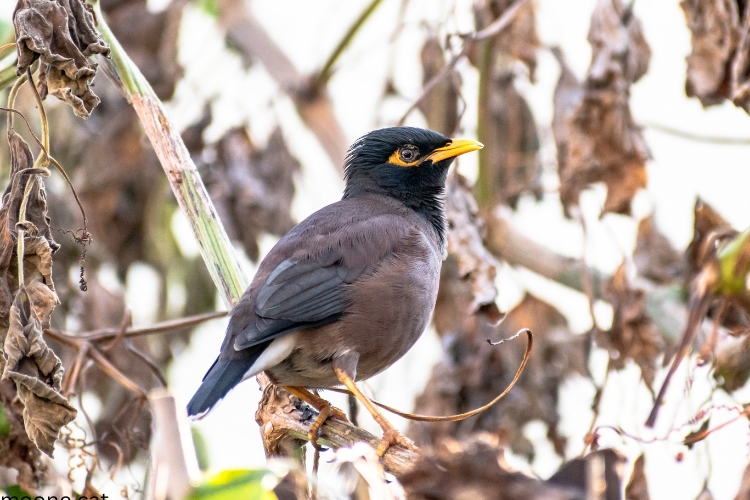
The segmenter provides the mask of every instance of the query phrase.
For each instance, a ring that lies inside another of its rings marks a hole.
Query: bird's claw
[[[382,457],[391,446],[400,446],[412,451],[418,451],[418,447],[409,439],[403,435],[394,428],[383,428],[383,436],[376,450],[377,456]]]
[[[346,422],[348,422],[346,415],[339,409],[329,404],[320,407],[318,415],[308,431],[308,439],[314,448],[320,452],[328,450],[318,445],[318,440],[320,437],[320,430],[327,419],[332,418]]]

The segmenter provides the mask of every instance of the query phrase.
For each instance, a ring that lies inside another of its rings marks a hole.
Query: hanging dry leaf
[[[642,453],[636,460],[634,464],[632,473],[625,490],[625,500],[650,500],[647,479],[645,472],[645,457]]]
[[[108,24],[128,55],[142,72],[160,99],[167,100],[173,95],[177,82],[183,76],[183,68],[179,65],[178,48],[179,30],[183,12],[186,2],[171,2],[164,10],[157,12],[150,11],[145,0],[118,0],[113,2],[102,1],[102,10],[106,13]]]
[[[461,441],[445,437],[439,444],[421,451],[419,460],[411,471],[399,477],[409,499],[464,499],[487,500],[584,500],[586,491],[553,485],[511,470],[505,463],[503,452],[497,437],[487,433],[479,433]]]
[[[602,449],[590,453],[582,458],[576,458],[564,463],[556,473],[546,483],[574,489],[583,494],[582,498],[596,498],[602,500],[621,500],[621,485],[623,473],[623,465],[626,460],[622,454],[613,449]]]
[[[543,193],[541,182],[542,165],[539,153],[540,145],[536,124],[529,106],[524,97],[519,94],[513,83],[515,78],[511,73],[505,73],[495,77],[489,97],[488,110],[483,124],[485,136],[489,139],[485,144],[482,169],[486,169],[485,182],[490,182],[492,197],[492,206],[502,203],[515,207],[520,196],[525,193],[531,193],[539,200]]]
[[[684,256],[674,249],[668,239],[656,228],[655,221],[653,215],[643,219],[639,223],[636,244],[633,257],[639,275],[661,284],[673,283],[684,279],[685,267]]]
[[[604,182],[608,191],[604,207],[604,212],[629,213],[631,200],[639,189],[646,186],[645,162],[651,157],[640,129],[633,121],[628,102],[630,85],[639,79],[647,70],[650,57],[650,50],[643,37],[640,23],[621,0],[599,0],[593,14],[588,39],[593,48],[592,60],[584,86],[582,101],[568,122],[567,158],[558,166],[561,180],[561,200],[568,215],[572,206],[577,205],[580,192],[593,183]]]
[[[426,118],[428,128],[439,132],[447,136],[452,136],[458,127],[458,101],[460,85],[460,78],[456,70],[450,70],[448,75],[442,78],[418,104],[418,108]],[[426,40],[421,52],[421,59],[423,74],[423,85],[425,85],[443,70],[446,64],[443,48],[437,38],[431,37]]]
[[[688,96],[698,98],[705,107],[720,103],[729,96],[730,86],[730,69],[740,37],[740,22],[737,2],[733,0],[683,0],[680,5],[684,12],[688,28],[691,33],[691,52],[687,57],[687,73],[685,89]]]
[[[10,327],[0,339],[5,359],[3,368],[2,379],[16,382],[19,398],[24,405],[23,417],[27,434],[36,445],[47,455],[52,456],[55,442],[62,427],[74,419],[77,412],[59,392],[63,375],[62,365],[58,357],[47,346],[42,337],[42,326],[23,286],[17,293],[10,311]]]
[[[536,29],[536,8],[534,2],[525,2],[514,16],[510,25],[495,36],[492,41],[493,47],[493,68],[503,64],[502,59],[510,59],[520,61],[528,68],[530,80],[533,82],[535,78],[536,60],[536,51],[541,45]],[[484,0],[475,4],[475,22],[477,31],[484,29],[501,16],[515,2],[511,0]],[[481,50],[475,44],[469,52],[469,58],[474,66],[479,67],[479,62]]]
[[[552,133],[555,141],[557,161],[561,172],[568,156],[570,128],[570,123],[574,114],[581,104],[584,94],[584,87],[567,64],[564,54],[559,47],[552,47],[551,51],[560,66],[560,75],[554,91],[553,102]]]
[[[37,85],[40,94],[44,99],[48,92],[72,106],[75,115],[86,118],[99,102],[99,98],[92,92],[89,85],[96,74],[97,64],[88,60],[87,57],[96,54],[109,55],[109,48],[101,39],[95,27],[94,17],[88,6],[80,0],[18,0],[13,16],[18,52],[17,75],[23,75],[33,62],[40,58],[39,78]]]
[[[231,239],[241,240],[251,259],[259,259],[258,239],[264,233],[283,235],[295,225],[289,211],[294,194],[294,175],[300,170],[300,164],[289,152],[280,129],[276,129],[269,138],[265,149],[261,150],[254,146],[246,130],[242,129],[232,129],[216,144],[217,162],[212,167],[205,179],[211,197]]]
[[[653,392],[653,385],[658,361],[666,348],[663,337],[659,334],[645,310],[645,292],[640,289],[633,289],[627,279],[625,263],[622,263],[605,286],[602,295],[612,306],[614,310],[611,330],[604,332],[597,332],[597,343],[610,351],[610,368],[618,370],[624,368],[631,359],[640,367],[643,379],[649,389]]]

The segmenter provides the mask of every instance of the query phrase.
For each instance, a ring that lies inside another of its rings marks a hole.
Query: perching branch
[[[310,426],[317,416],[317,412],[287,392],[275,387],[264,377],[259,377],[259,382],[264,393],[255,416],[260,427],[267,455],[300,456],[303,452]],[[365,442],[374,449],[378,447],[380,439],[365,431],[349,423],[329,418],[321,428],[319,444],[336,449],[350,446],[357,442]],[[391,446],[381,460],[385,470],[398,476],[411,470],[418,458],[418,453],[398,446]]]

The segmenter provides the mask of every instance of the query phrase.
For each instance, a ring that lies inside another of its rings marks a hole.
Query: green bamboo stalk
[[[189,221],[210,274],[226,305],[231,309],[248,286],[248,279],[240,267],[232,246],[199,174],[180,135],[166,115],[164,107],[143,75],[123,49],[109,28],[97,2],[93,4],[98,22],[98,28],[103,39],[110,47],[111,59],[107,61],[123,92],[134,108],[167,176],[181,210]]]

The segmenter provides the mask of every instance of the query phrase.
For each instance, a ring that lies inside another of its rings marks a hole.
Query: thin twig
[[[690,132],[664,125],[651,122],[644,123],[647,128],[649,128],[664,133],[690,140],[711,143],[729,145],[750,145],[750,138],[737,138],[714,136],[709,136]]]
[[[457,55],[453,56],[450,62],[424,86],[421,94],[407,109],[397,123],[399,125],[403,125],[408,115],[416,109],[421,102],[434,88],[437,84],[451,72],[462,58],[467,55],[470,45],[475,42],[489,38],[498,34],[510,25],[523,4],[530,0],[516,0],[511,6],[507,8],[499,18],[494,21],[486,28],[478,32],[474,33],[459,35],[464,41],[463,48]]]
[[[357,33],[380,4],[383,0],[372,0],[370,4],[366,7],[350,27],[334,49],[318,73],[312,80],[312,91],[315,92],[325,86],[329,81],[333,71],[333,67],[349,45]]]

